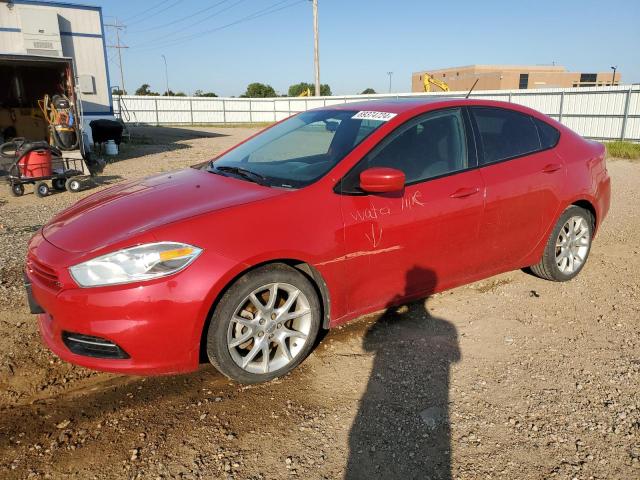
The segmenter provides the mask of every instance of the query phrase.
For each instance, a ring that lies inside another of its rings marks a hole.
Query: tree
[[[305,82],[301,82],[290,86],[288,90],[288,96],[293,97],[299,96],[308,89],[311,93],[313,95],[315,91],[315,84]],[[332,95],[330,86],[327,84],[320,84],[320,96],[330,96]]]
[[[162,95],[165,96],[171,96],[184,97],[187,95],[183,92],[175,92],[170,89],[169,90],[164,92]]]
[[[126,91],[119,88],[114,88],[112,91],[112,95],[127,95],[127,93]]]
[[[216,94],[212,92],[205,92],[202,90],[199,89],[194,92],[194,96],[199,97],[217,97],[217,94]]]
[[[150,85],[145,83],[146,84],[142,84],[135,92],[135,95],[150,96],[159,96],[159,94],[150,90]]]
[[[376,94],[377,92],[372,88],[366,88],[361,94],[365,95],[368,94]]]
[[[276,93],[272,86],[256,82],[248,85],[245,93],[240,97],[251,98],[264,98],[277,97]]]

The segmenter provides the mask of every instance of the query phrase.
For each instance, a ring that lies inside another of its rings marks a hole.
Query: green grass
[[[608,157],[614,158],[629,159],[636,160],[640,159],[640,144],[631,142],[623,141],[615,141],[611,142],[605,142],[604,144],[606,148]]]

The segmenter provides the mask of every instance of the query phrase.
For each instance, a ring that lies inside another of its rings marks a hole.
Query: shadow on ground
[[[109,163],[113,163],[159,153],[170,152],[177,150],[187,149],[191,147],[184,142],[197,139],[208,138],[224,137],[229,135],[213,132],[208,129],[195,127],[190,128],[138,125],[140,126],[129,126],[129,131],[131,135],[131,140],[127,143],[122,143],[118,155],[114,157],[107,157]],[[96,146],[96,153],[100,156],[104,156],[99,146]]]
[[[173,127],[159,126],[140,125],[136,126],[128,126],[134,143],[138,139],[147,139],[152,142],[157,143],[167,143],[204,138],[212,138],[226,136],[226,134],[212,132],[210,128],[188,127]]]
[[[345,474],[345,479],[451,479],[451,457],[449,415],[449,401],[450,365],[460,359],[456,329],[451,323],[443,319],[430,316],[425,307],[425,299],[398,308],[392,306],[366,333],[363,341],[364,349],[375,354],[373,366],[366,390],[360,401],[358,411],[349,435],[349,456]],[[405,291],[410,292],[425,286],[430,295],[436,284],[435,273],[415,266],[406,275]],[[403,294],[389,305],[402,301]]]
[[[118,155],[113,157],[107,157],[104,152],[104,148],[99,145],[93,146],[95,156],[106,159],[109,164],[127,160],[135,159],[154,154],[191,148],[188,144],[182,142],[198,139],[207,138],[226,137],[228,134],[213,132],[208,128],[193,127],[189,128],[177,127],[161,127],[141,125],[137,126],[129,126],[131,137],[130,142],[122,142]],[[0,157],[0,177],[7,176],[14,159]]]

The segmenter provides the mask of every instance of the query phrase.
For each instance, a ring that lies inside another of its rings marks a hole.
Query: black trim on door
[[[528,114],[511,109],[501,107],[489,106],[468,106],[464,107],[467,111],[472,125],[475,142],[478,148],[478,168],[486,167],[499,164],[508,161],[554,149],[558,144],[562,135],[562,132],[546,122]],[[484,164],[484,149],[481,135],[474,115],[471,109],[491,109],[502,110],[519,114],[530,118],[533,123],[539,138],[541,146],[542,144],[542,137],[535,120],[540,120],[556,130],[559,134],[557,140],[553,146],[536,150],[518,155],[509,157],[489,163]]]
[[[432,113],[450,110],[460,110],[463,121],[464,133],[467,145],[468,168],[447,173],[429,178],[406,183],[405,187],[438,179],[466,172],[477,168],[480,166],[476,135],[471,124],[472,114],[466,110],[469,108],[463,105],[451,106],[418,113],[396,127],[368,150],[352,168],[347,172],[343,176],[336,184],[333,189],[334,193],[347,196],[361,196],[372,195],[372,193],[366,192],[344,192],[342,188],[345,180],[360,164],[364,159],[386,139],[408,123],[421,116],[425,116]]]

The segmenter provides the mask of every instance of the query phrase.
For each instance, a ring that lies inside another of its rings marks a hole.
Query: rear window
[[[480,134],[483,150],[483,164],[489,164],[541,150],[542,146],[536,125],[533,118],[527,115],[505,109],[486,107],[473,107],[472,111]]]
[[[560,132],[555,128],[543,121],[538,119],[534,119],[540,136],[541,144],[542,148],[545,149],[551,148],[555,146],[559,140]]]

